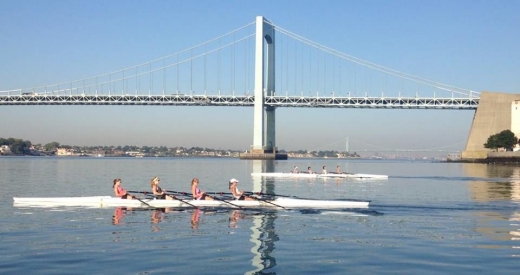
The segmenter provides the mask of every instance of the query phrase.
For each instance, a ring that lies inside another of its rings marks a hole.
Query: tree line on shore
[[[512,131],[508,130],[504,130],[499,133],[492,135],[488,138],[486,143],[484,143],[484,147],[489,149],[496,150],[500,148],[504,148],[507,151],[512,151],[514,147],[518,145],[519,144],[519,140]]]
[[[162,156],[166,157],[185,156],[201,156],[201,152],[213,152],[212,156],[231,156],[243,152],[236,150],[226,150],[197,147],[186,148],[182,147],[177,147],[169,148],[165,146],[132,146],[128,145],[122,146],[80,146],[62,145],[57,142],[52,142],[45,144],[32,144],[31,141],[15,138],[0,138],[0,146],[4,145],[9,146],[10,150],[9,155],[54,155],[59,148],[71,150],[86,155],[93,153],[102,152],[108,156],[125,156],[129,152],[138,152],[145,156]],[[303,150],[289,151],[281,150],[280,153],[285,153],[310,157],[339,157],[338,153],[345,157],[361,157],[356,153],[340,152],[332,150],[320,151],[310,151]]]

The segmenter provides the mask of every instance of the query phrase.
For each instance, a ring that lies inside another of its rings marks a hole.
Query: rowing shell
[[[226,201],[222,200],[185,200],[185,202],[177,200],[164,200],[152,199],[130,200],[107,196],[92,196],[88,197],[62,197],[32,198],[14,197],[13,207],[48,207],[67,206],[90,207],[96,208],[105,207],[128,207],[145,208],[150,207],[163,208],[170,207],[174,208],[187,207],[223,207],[228,208],[232,205],[243,207],[256,207],[277,208],[278,206],[286,208],[367,208],[370,203],[366,201],[344,200],[319,200],[281,197],[271,200],[255,200],[251,201],[241,200],[232,200]]]
[[[296,173],[274,172],[269,173],[251,173],[252,176],[275,177],[301,178],[344,178],[367,179],[388,179],[387,175],[363,174],[359,174],[337,173],[317,174],[301,173]]]

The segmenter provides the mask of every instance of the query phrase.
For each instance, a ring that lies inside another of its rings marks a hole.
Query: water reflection
[[[252,253],[254,253],[252,263],[254,269],[244,274],[265,274],[266,270],[275,266],[276,262],[275,258],[270,255],[274,249],[274,242],[278,240],[278,236],[274,230],[274,222],[277,216],[274,214],[261,214],[253,216],[253,225],[251,228],[252,234],[249,242],[253,243]],[[258,176],[253,176],[253,191],[271,194],[276,194],[275,189],[275,180],[269,178]],[[271,160],[252,160],[252,172],[256,173],[275,172],[275,161]],[[237,222],[243,217],[239,213],[235,213],[233,219],[233,226],[237,226]],[[231,226],[231,218],[230,220],[230,228]]]
[[[464,165],[467,176],[490,179],[490,181],[476,181],[470,182],[469,188],[472,197],[476,202],[483,203],[503,202],[510,201],[517,204],[520,200],[520,167],[508,165],[484,164]],[[511,212],[511,208],[505,205],[500,204],[496,206],[494,211],[479,211],[475,213],[479,218],[476,230],[489,238],[493,240],[520,242],[520,211]],[[520,243],[519,242],[511,247],[515,249],[520,249]],[[518,253],[511,256],[519,256]]]
[[[500,200],[505,200],[520,201],[520,167],[507,165],[492,165],[474,164],[464,166],[467,175],[473,177],[491,179],[490,181],[474,181],[470,183],[470,189],[473,199],[479,202],[486,202]]]
[[[232,210],[230,213],[229,222],[230,234],[235,234],[234,229],[240,228],[241,220],[252,219],[252,226],[250,227],[251,233],[250,241],[253,246],[250,251],[253,253],[253,257],[251,261],[253,266],[252,270],[245,273],[246,274],[269,274],[267,270],[276,266],[276,259],[271,255],[274,249],[274,242],[280,240],[274,229],[274,222],[277,216],[275,213],[249,212],[249,210]]]
[[[152,224],[151,228],[152,232],[157,232],[161,231],[161,227],[158,224],[164,219],[164,215],[165,211],[161,209],[155,209],[151,211],[151,224]]]
[[[119,207],[114,210],[114,214],[112,220],[112,224],[114,225],[118,225],[122,223],[122,220],[125,215],[125,212],[124,212],[126,209],[127,208]]]
[[[114,213],[112,219],[112,224],[115,225],[119,225],[124,223],[124,218],[128,213],[129,212],[134,211],[135,209],[128,207],[117,207],[114,211]]]
[[[190,221],[191,221],[191,228],[195,230],[198,229],[200,217],[202,213],[202,210],[198,209],[194,209],[192,213]]]
[[[256,274],[260,273],[265,274],[269,274],[268,269],[272,268],[276,266],[276,259],[271,255],[275,247],[274,243],[279,240],[279,238],[275,231],[274,223],[277,217],[276,213],[271,213],[273,214],[259,215],[255,216],[253,222],[251,229],[253,233],[250,240],[254,245],[252,251],[254,255],[252,265],[256,268],[244,274]]]
[[[229,220],[229,228],[237,228],[237,222],[239,219],[243,219],[245,217],[241,212],[240,210],[232,210],[231,213]],[[232,233],[234,232],[229,232]]]

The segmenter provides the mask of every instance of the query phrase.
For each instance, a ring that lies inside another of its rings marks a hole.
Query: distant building
[[[8,155],[12,154],[12,153],[9,146],[7,145],[3,145],[1,146],[0,147],[0,154],[4,155]]]
[[[105,150],[92,150],[91,154],[89,155],[96,157],[105,157],[106,153]]]
[[[74,149],[66,148],[58,148],[56,154],[58,156],[71,156],[75,155],[75,153]]]
[[[129,156],[136,157],[144,157],[145,155],[145,154],[139,151],[126,151],[125,154]]]

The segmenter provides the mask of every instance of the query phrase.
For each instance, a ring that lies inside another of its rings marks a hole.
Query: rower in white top
[[[229,188],[235,200],[244,200],[248,201],[250,200],[254,200],[254,199],[248,196],[244,195],[244,192],[241,192],[237,187],[238,180],[234,178],[232,178],[229,182]]]
[[[299,173],[298,168],[297,166],[294,166],[292,172],[293,173]]]
[[[322,169],[322,174],[327,174],[326,166],[323,166]]]

